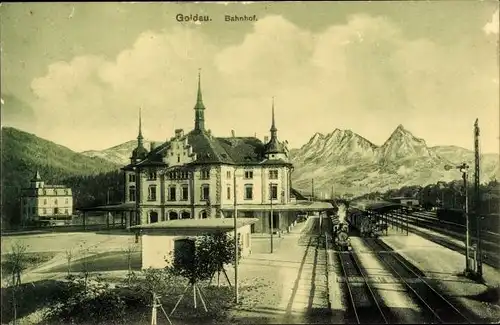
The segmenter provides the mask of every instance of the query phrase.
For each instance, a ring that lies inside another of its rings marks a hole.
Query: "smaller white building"
[[[176,240],[181,240],[189,238],[195,238],[210,233],[221,231],[227,232],[232,239],[234,231],[234,218],[214,218],[212,219],[180,219],[140,225],[130,227],[130,229],[139,232],[141,236],[142,265],[142,269],[153,268],[164,268],[168,264],[167,260],[171,255],[174,250]],[[255,218],[242,218],[237,220],[237,233],[240,238],[241,252],[242,257],[248,256],[251,252],[251,225],[259,220]]]
[[[39,172],[37,170],[31,182],[30,187],[22,189],[21,200],[22,222],[24,225],[32,222],[47,221],[58,222],[56,221],[70,220],[73,213],[73,198],[71,188],[63,185],[47,185],[42,179]]]

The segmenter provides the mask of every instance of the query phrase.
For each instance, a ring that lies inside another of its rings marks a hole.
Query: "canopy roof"
[[[333,209],[333,204],[326,202],[302,201],[296,201],[296,203],[282,204],[273,204],[272,207],[273,211],[286,211],[309,212],[315,212],[329,210]],[[271,204],[244,204],[237,206],[238,211],[269,211],[271,208]],[[235,208],[231,205],[227,205],[220,208],[224,211],[231,211]]]
[[[120,203],[122,204],[109,205],[105,205],[92,207],[88,207],[76,208],[76,210],[84,212],[89,211],[135,211],[136,207],[135,203]]]
[[[401,204],[392,202],[382,201],[361,200],[361,201],[352,202],[350,205],[350,209],[355,209],[363,211],[369,211],[367,210],[379,212],[397,209],[401,208],[402,206]]]
[[[218,230],[225,231],[234,230],[234,218],[210,218],[208,219],[182,219],[159,222],[132,226],[129,229],[136,230],[165,230],[163,232],[170,230],[187,230],[194,231],[198,233],[213,232]],[[253,224],[259,220],[255,218],[240,218],[236,220],[236,227],[240,228],[247,225]]]

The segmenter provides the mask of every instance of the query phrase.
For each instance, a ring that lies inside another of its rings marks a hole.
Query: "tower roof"
[[[138,140],[138,144],[136,148],[132,151],[132,159],[143,159],[147,156],[148,152],[146,148],[145,149],[143,145],[142,126],[142,119],[141,115],[142,111],[142,108],[139,108],[139,130],[137,140]]]
[[[197,99],[196,104],[194,108],[196,110],[204,110],[205,108],[202,98],[201,85],[201,69],[199,69],[198,78],[198,86]]]
[[[274,105],[274,96],[272,99],[272,123],[270,131],[272,132],[276,132],[277,130],[276,125],[275,127],[275,122]]]
[[[285,151],[283,144],[278,141],[277,134],[277,129],[275,123],[274,102],[274,98],[273,96],[272,103],[272,123],[270,131],[271,131],[271,136],[270,140],[266,145],[266,153],[284,153]]]
[[[35,182],[37,181],[41,181],[41,177],[38,170],[36,170],[35,174],[32,179],[31,181]]]

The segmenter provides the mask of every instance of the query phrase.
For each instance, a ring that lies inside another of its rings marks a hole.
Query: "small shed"
[[[133,226],[129,228],[141,234],[142,258],[142,269],[153,268],[164,268],[167,264],[167,259],[176,246],[176,241],[190,238],[194,238],[219,231],[227,232],[231,238],[234,233],[234,219],[230,218],[214,218],[210,219],[185,219],[173,220]],[[251,254],[251,225],[259,220],[255,218],[241,218],[236,220],[236,224],[237,232],[240,238],[241,250],[241,256],[244,257]]]

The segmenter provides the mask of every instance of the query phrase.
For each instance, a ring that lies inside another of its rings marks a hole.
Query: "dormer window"
[[[157,175],[155,171],[150,171],[148,174],[148,180],[155,180],[157,179]]]
[[[201,169],[200,178],[203,179],[209,179],[210,177],[210,170],[206,169],[202,170]]]

